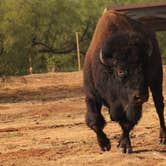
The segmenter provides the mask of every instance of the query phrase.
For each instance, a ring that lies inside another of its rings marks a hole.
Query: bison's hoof
[[[110,140],[106,137],[104,138],[98,138],[98,143],[102,151],[109,151],[111,148]]]
[[[123,137],[125,138],[121,137],[118,143],[117,147],[120,147],[121,149],[121,153],[124,154],[124,153],[128,154],[132,153],[132,147],[130,141],[131,140],[127,137]]]
[[[160,140],[160,144],[166,145],[166,128],[160,128],[160,136],[159,134]]]
[[[160,138],[160,144],[165,145],[166,145],[166,138]]]
[[[125,147],[121,149],[121,153],[124,154],[131,154],[132,152],[132,148],[131,147],[129,148]]]

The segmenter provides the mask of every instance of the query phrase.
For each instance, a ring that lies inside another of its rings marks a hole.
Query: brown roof
[[[113,10],[124,13],[128,16],[134,19],[139,20],[144,23],[149,25],[153,30],[158,31],[166,31],[166,2],[161,3],[161,2],[159,3],[153,3],[143,4],[133,5],[119,6],[115,6],[107,7],[107,10]]]

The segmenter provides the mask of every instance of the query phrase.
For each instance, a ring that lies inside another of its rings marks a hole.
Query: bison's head
[[[130,119],[134,120],[134,118],[139,118],[136,116],[140,116],[142,105],[148,98],[148,90],[146,76],[146,72],[147,62],[150,55],[151,57],[152,51],[152,44],[150,40],[146,39],[143,35],[136,33],[122,33],[120,34],[116,34],[110,37],[104,44],[100,51],[100,60],[102,64],[112,72],[112,75],[120,89],[119,88],[120,93],[119,97],[124,108],[127,112]]]

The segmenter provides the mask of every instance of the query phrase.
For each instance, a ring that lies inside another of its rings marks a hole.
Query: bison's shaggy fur
[[[163,113],[164,107],[162,92],[162,66],[160,53],[157,41],[154,33],[144,25],[121,14],[111,11],[107,11],[99,20],[90,45],[86,55],[84,66],[84,86],[86,98],[87,109],[86,118],[86,122],[89,127],[94,130],[97,136],[98,142],[102,150],[110,150],[110,142],[103,130],[105,124],[105,120],[101,113],[101,109],[102,105],[107,106],[110,114],[111,119],[118,122],[122,129],[122,135],[119,142],[119,145],[125,153],[132,151],[129,135],[130,130],[131,130],[141,117],[142,105],[148,98],[148,87],[150,87],[155,105],[160,121],[160,140],[164,145],[166,142],[166,131]]]

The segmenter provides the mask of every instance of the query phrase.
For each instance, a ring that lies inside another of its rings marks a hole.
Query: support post
[[[78,67],[78,71],[82,70],[81,69],[80,57],[80,53],[79,44],[78,32],[76,32],[75,35],[76,35],[76,39],[77,51],[77,57]]]
[[[29,55],[29,74],[33,74],[32,62],[31,51],[31,47],[30,49],[28,57]]]

